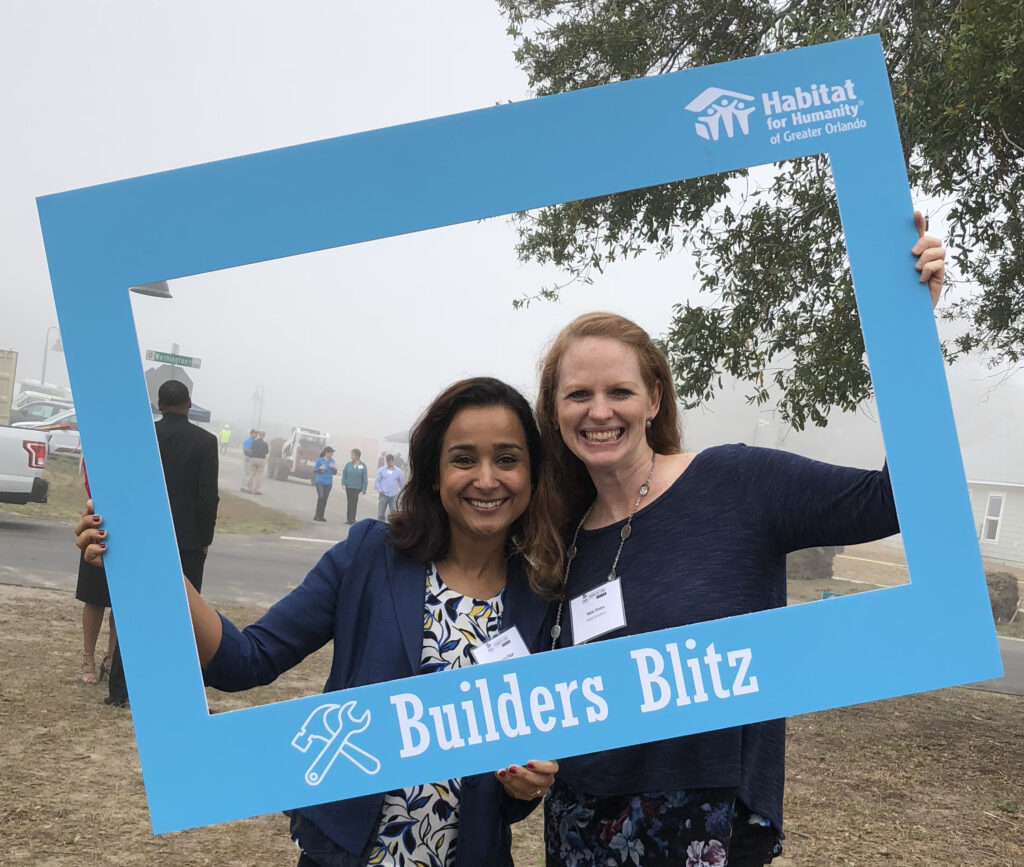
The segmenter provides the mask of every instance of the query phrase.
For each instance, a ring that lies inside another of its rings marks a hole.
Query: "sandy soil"
[[[1024,699],[956,689],[798,718],[789,723],[786,856],[775,865],[1024,865]],[[129,711],[103,706],[104,688],[79,683],[80,606],[69,592],[5,586],[0,586],[0,656],[4,661],[0,699],[0,864],[38,867],[92,865],[177,865],[181,867],[294,864],[298,854],[288,839],[286,818],[275,815],[156,837],[151,835]],[[209,694],[214,710],[281,700],[319,691],[329,660],[320,653],[272,686],[240,695]],[[541,818],[537,813],[514,830],[517,865],[542,865]],[[252,609],[224,609],[236,622],[245,623],[261,612]]]
[[[288,819],[280,814],[154,837],[150,826],[130,712],[103,705],[107,685],[87,686],[78,677],[81,654],[80,605],[69,592],[0,585],[0,656],[4,661],[0,696],[0,865],[42,867],[89,867],[93,865],[150,865],[240,867],[247,865],[294,865],[299,853],[288,837]],[[310,658],[269,687],[238,694],[208,693],[211,710],[218,711],[273,702],[320,692],[329,666],[329,649]],[[541,864],[542,826],[539,811],[532,821],[516,829],[517,864]],[[225,614],[243,625],[263,613],[259,610],[222,607]],[[105,628],[98,646],[106,647]]]

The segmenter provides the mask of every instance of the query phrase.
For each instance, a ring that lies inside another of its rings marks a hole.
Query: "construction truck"
[[[285,481],[290,477],[298,477],[305,480],[312,480],[316,460],[328,443],[329,433],[302,427],[293,427],[289,436],[282,445],[279,457],[271,453],[267,474],[274,479]]]

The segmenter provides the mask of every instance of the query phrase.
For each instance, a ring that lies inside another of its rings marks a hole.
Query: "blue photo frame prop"
[[[880,40],[868,37],[611,85],[327,140],[41,197],[38,206],[56,305],[96,501],[118,541],[106,559],[153,826],[158,833],[486,771],[534,756],[566,756],[997,677],[1001,667],[933,317],[908,251],[915,241],[912,206]],[[817,153],[831,161],[911,577],[905,586],[573,648],[537,656],[214,715],[208,714],[134,329],[128,287]],[[486,734],[456,749],[403,750],[400,712],[474,699],[484,727],[484,691],[506,708],[560,694],[558,685],[574,681],[589,701],[518,731],[490,718]],[[673,643],[680,654],[702,657],[712,643],[729,660],[727,696],[644,712],[634,651],[664,652]]]

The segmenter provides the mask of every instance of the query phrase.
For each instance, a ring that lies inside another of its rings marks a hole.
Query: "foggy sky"
[[[4,129],[0,154],[0,347],[19,351],[19,379],[39,377],[46,329],[56,323],[34,201],[38,195],[527,98],[528,87],[496,7],[480,0],[427,4],[405,0],[384,4],[236,2],[211,4],[190,0],[159,6],[119,0],[99,5],[45,1],[5,5],[0,17],[0,108]],[[573,315],[602,308],[628,314],[656,336],[668,326],[672,304],[696,297],[686,256],[648,257],[610,267],[595,286],[573,286],[558,304],[535,302],[527,311],[512,311],[511,299],[565,279],[555,271],[515,261],[515,230],[505,217],[172,281],[173,301],[132,297],[140,347],[201,357],[193,399],[213,412],[214,422],[249,423],[256,387],[264,390],[263,427],[298,425],[330,430],[343,450],[345,436],[375,439],[408,427],[436,391],[460,376],[496,375],[534,395],[537,362],[545,344]],[[701,447],[729,439],[775,446],[785,430],[730,391],[711,413],[694,413],[685,421],[690,445]],[[970,367],[954,377],[954,399],[961,425],[982,441],[1020,416],[1019,384],[1003,387],[981,402],[980,368]],[[871,465],[881,459],[878,428],[854,418],[853,424],[803,439],[816,456]],[[48,354],[47,379],[66,384],[62,355]]]

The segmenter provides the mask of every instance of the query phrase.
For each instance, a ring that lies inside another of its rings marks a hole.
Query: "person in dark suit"
[[[219,459],[217,437],[190,422],[187,417],[192,404],[187,387],[181,382],[170,380],[161,385],[158,392],[158,407],[164,416],[155,423],[156,432],[183,574],[197,591],[201,591],[206,556],[213,539],[219,501],[218,484]],[[118,646],[110,667],[109,690],[104,703],[118,707],[126,707],[129,700]]]
[[[218,488],[219,459],[217,437],[188,421],[188,414],[192,404],[187,387],[181,382],[170,380],[161,385],[158,392],[158,407],[164,416],[155,423],[156,431],[179,552],[184,574],[197,590],[201,591],[206,554],[213,539],[219,499]]]

